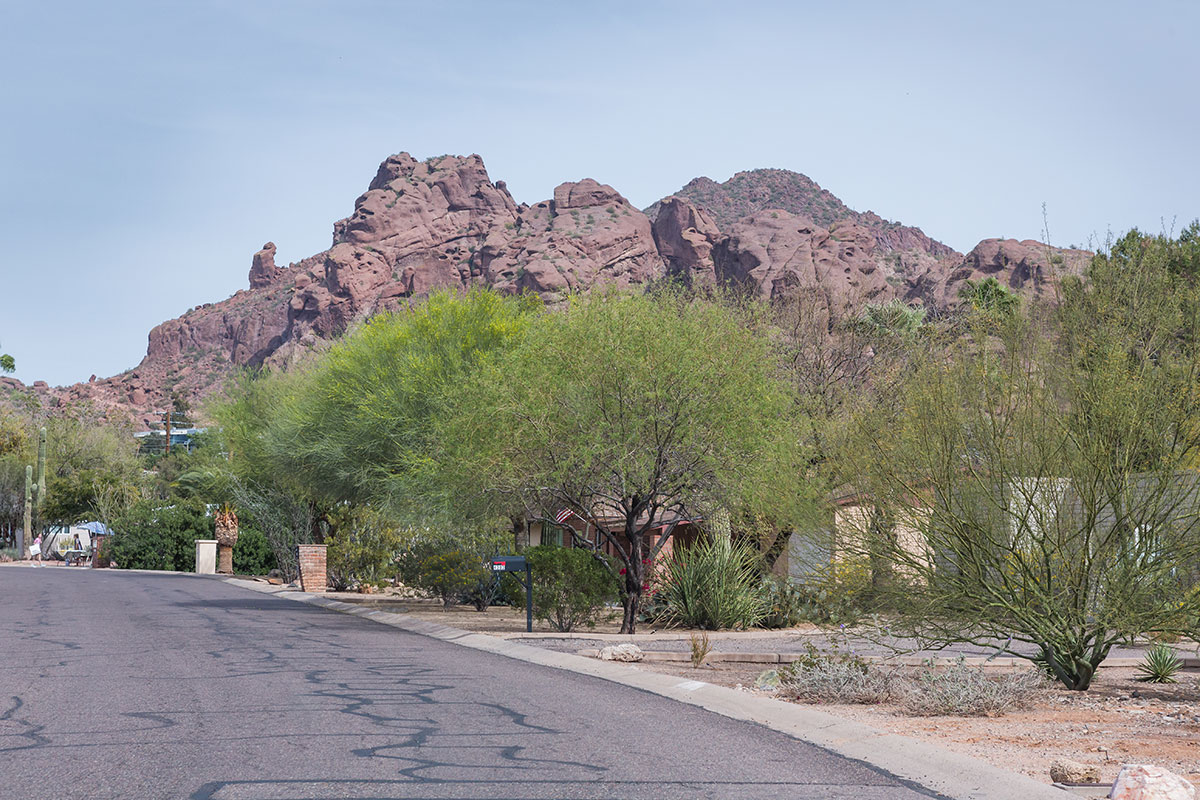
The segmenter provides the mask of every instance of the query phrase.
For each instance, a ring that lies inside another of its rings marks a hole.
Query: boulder
[[[1183,778],[1165,769],[1153,765],[1139,764],[1128,764],[1123,766],[1108,796],[1112,800],[1196,800],[1196,791],[1194,786]]]
[[[1051,780],[1057,783],[1070,784],[1093,784],[1099,781],[1097,766],[1085,764],[1065,758],[1055,759],[1050,766],[1049,771]]]
[[[643,660],[644,656],[643,652],[638,646],[628,643],[617,645],[610,645],[601,649],[599,656],[602,660],[611,661],[636,662]]]

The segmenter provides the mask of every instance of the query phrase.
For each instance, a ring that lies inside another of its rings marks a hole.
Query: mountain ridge
[[[573,292],[597,286],[635,287],[671,277],[691,285],[735,286],[775,301],[805,289],[818,289],[832,309],[895,299],[942,309],[956,305],[963,281],[993,275],[1021,294],[1038,295],[1051,289],[1060,273],[1081,271],[1090,254],[1012,240],[984,240],[965,256],[912,227],[851,209],[802,173],[775,169],[740,172],[722,184],[700,177],[641,212],[613,187],[588,178],[559,184],[550,198],[532,204],[516,203],[503,180],[492,181],[480,156],[442,156],[421,160],[400,152],[385,159],[348,216],[334,223],[330,248],[283,267],[275,263],[276,246],[270,241],[250,257],[247,286],[225,300],[200,305],[151,329],[146,354],[138,366],[111,377],[59,387],[0,378],[0,398],[32,390],[47,405],[88,401],[113,414],[131,413],[145,427],[178,395],[194,405],[219,390],[237,368],[288,368],[376,312],[401,308],[439,289],[487,285],[502,293],[534,292],[552,307]]]

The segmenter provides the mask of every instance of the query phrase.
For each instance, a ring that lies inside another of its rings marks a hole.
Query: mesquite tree
[[[767,339],[725,305],[673,296],[597,292],[571,298],[567,310],[544,314],[512,351],[486,365],[463,384],[455,410],[441,420],[439,441],[448,449],[440,458],[461,474],[452,500],[463,505],[473,497],[492,501],[510,513],[517,507],[529,518],[552,525],[560,511],[571,510],[611,547],[622,590],[622,632],[634,632],[651,562],[681,520],[697,520],[718,508],[738,510],[751,506],[785,520],[804,502],[804,460],[792,407],[776,372]],[[594,540],[574,533],[575,545],[598,549]]]

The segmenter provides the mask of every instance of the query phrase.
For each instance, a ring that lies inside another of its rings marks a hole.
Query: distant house
[[[615,550],[601,528],[572,511],[564,509],[557,514],[555,523],[532,521],[527,523],[523,545],[534,546],[546,544],[567,547],[578,546],[578,539],[591,543],[607,555],[616,556]],[[664,530],[674,524],[674,529],[660,552],[660,558],[670,554],[673,548],[695,540],[701,533],[700,520],[689,520],[673,515],[663,519],[645,534],[644,545],[647,551],[655,545]],[[617,534],[619,540],[625,523],[623,516],[597,514],[596,522],[606,531]]]
[[[143,454],[153,454],[166,452],[166,439],[165,432],[160,430],[151,430],[134,433],[134,437],[139,440],[139,452]],[[170,445],[172,449],[181,448],[190,453],[194,449],[196,437],[206,432],[208,428],[202,427],[188,427],[184,428],[171,428]]]

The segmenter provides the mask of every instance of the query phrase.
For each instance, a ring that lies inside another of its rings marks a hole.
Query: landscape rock
[[[1052,781],[1067,784],[1093,784],[1099,781],[1097,766],[1088,765],[1065,758],[1060,758],[1052,762],[1049,769],[1049,774]]]
[[[601,649],[599,655],[600,659],[608,661],[637,662],[642,661],[644,657],[643,651],[636,645],[629,643],[625,643],[617,645],[610,645]]]
[[[1187,780],[1165,769],[1152,765],[1127,764],[1123,766],[1108,796],[1112,800],[1196,800],[1196,791],[1194,786]]]

